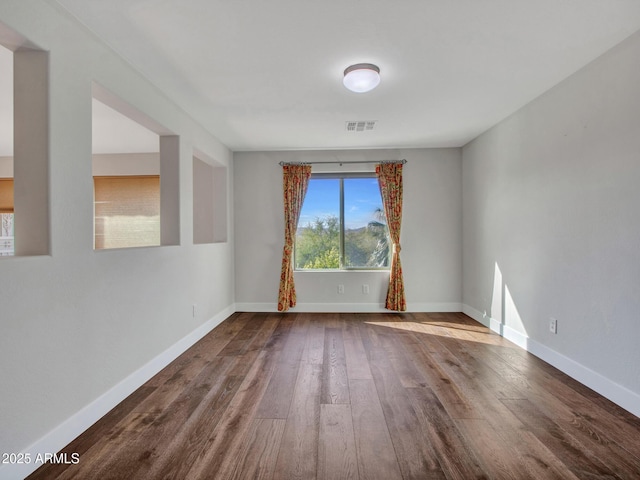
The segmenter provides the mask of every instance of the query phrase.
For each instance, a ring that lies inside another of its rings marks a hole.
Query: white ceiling
[[[275,0],[56,0],[232,150],[246,150],[461,146],[640,29],[640,0],[329,0],[321,1]],[[342,72],[348,65],[362,62],[376,63],[381,69],[382,82],[376,90],[362,95],[349,92],[342,86]],[[346,133],[346,120],[377,120],[376,128],[369,133]]]

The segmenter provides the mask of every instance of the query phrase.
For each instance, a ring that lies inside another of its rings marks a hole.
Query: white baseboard
[[[488,328],[491,328],[491,317],[465,304],[462,304],[462,312]]]
[[[236,302],[235,305],[236,312],[277,312],[277,303],[273,302],[274,303],[240,303]]]
[[[385,309],[383,304],[373,303],[299,303],[288,311],[292,313],[300,312],[319,313],[392,313],[392,311]],[[461,312],[462,303],[419,303],[407,305],[407,312]],[[236,311],[255,312],[277,312],[277,304],[275,303],[236,303]]]
[[[615,383],[600,374],[577,362],[572,359],[561,354],[539,342],[530,338],[506,325],[463,303],[462,312],[481,323],[510,341],[553,366],[636,416],[640,417],[640,394],[632,391],[623,386]]]
[[[95,400],[21,452],[30,456],[31,464],[5,464],[0,469],[0,479],[13,480],[26,477],[43,464],[34,462],[38,454],[58,452],[131,394],[142,385],[227,318],[235,312],[233,304],[231,305],[194,330],[189,334],[148,362]]]

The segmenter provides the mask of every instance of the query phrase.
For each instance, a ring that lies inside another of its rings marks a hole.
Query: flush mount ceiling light
[[[351,65],[344,70],[344,75],[343,82],[346,88],[357,93],[363,93],[373,90],[380,82],[380,69],[375,65],[367,63],[361,63],[359,64]]]

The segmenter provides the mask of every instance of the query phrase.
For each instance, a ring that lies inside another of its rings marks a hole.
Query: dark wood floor
[[[462,314],[271,314],[239,313],[232,316],[64,449],[69,454],[80,453],[78,465],[45,465],[28,478],[32,479],[304,479],[504,479],[640,479],[640,420]]]

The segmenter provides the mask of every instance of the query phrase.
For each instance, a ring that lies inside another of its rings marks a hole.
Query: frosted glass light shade
[[[343,84],[348,89],[357,93],[363,93],[373,90],[380,82],[379,68],[375,65],[366,63],[350,65],[344,72]]]

